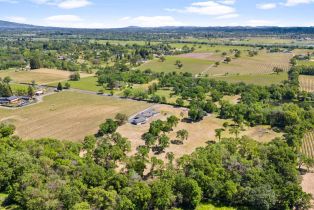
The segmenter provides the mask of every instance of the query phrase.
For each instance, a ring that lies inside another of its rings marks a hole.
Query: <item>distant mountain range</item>
[[[87,31],[96,32],[100,31],[107,32],[146,32],[157,33],[161,32],[170,33],[220,33],[255,34],[266,34],[270,35],[272,34],[276,35],[281,34],[287,34],[299,36],[300,34],[305,35],[314,35],[314,27],[289,27],[267,26],[256,27],[244,26],[234,26],[230,27],[226,26],[216,27],[207,27],[185,26],[175,26],[153,27],[144,27],[132,26],[121,28],[92,29],[76,28],[65,28],[57,27],[39,26],[12,22],[0,20],[0,30],[27,30],[50,31],[73,31],[71,32],[80,31]]]
[[[15,22],[4,21],[0,20],[0,28],[13,29],[24,29],[28,28],[27,29],[34,28],[38,28],[41,26],[36,26],[27,24],[13,23]]]

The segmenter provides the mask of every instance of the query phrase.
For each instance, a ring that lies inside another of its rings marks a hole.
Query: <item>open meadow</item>
[[[189,72],[195,75],[200,73],[207,69],[207,68],[215,62],[212,61],[203,59],[191,58],[179,56],[167,56],[165,61],[163,62],[159,61],[159,59],[156,59],[148,62],[141,65],[139,69],[142,70],[151,69],[152,71],[159,72],[167,72],[165,73],[172,72]],[[175,64],[178,59],[182,62],[183,66],[180,70]]]
[[[221,63],[218,67],[214,67],[210,69],[207,73],[208,75],[213,76],[229,74],[269,74],[273,72],[274,66],[282,69],[287,72],[291,64],[289,62],[293,55],[288,53],[267,53],[261,50],[258,55],[253,57],[250,57],[246,55],[241,56],[240,58],[234,59],[229,63]]]
[[[275,84],[279,84],[288,79],[288,74],[284,72],[284,73],[277,74],[273,73],[269,74],[260,74],[234,75],[214,76],[209,76],[209,78],[218,80],[225,81],[229,83],[236,83],[243,82],[247,84],[264,85],[268,86],[269,85]]]
[[[66,71],[51,69],[38,69],[36,70],[22,71],[10,70],[0,71],[0,78],[3,78],[7,76],[11,77],[12,81],[16,83],[30,83],[34,81],[38,84],[45,84],[49,83],[56,82],[68,79],[71,73],[70,71]],[[85,77],[90,76],[89,74],[81,73],[81,77]]]
[[[24,139],[34,139],[46,137],[62,139],[63,140],[82,141],[86,135],[94,134],[98,131],[98,126],[108,118],[113,118],[118,113],[123,113],[129,115],[133,114],[150,106],[150,105],[144,102],[139,102],[128,100],[122,100],[111,97],[104,97],[68,91],[50,95],[45,97],[44,98],[43,102],[30,106],[14,110],[11,110],[0,108],[0,122],[5,122],[14,124],[17,128],[17,134]]]

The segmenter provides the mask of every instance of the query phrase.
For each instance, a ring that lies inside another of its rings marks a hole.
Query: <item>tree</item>
[[[27,93],[29,97],[33,97],[35,95],[35,91],[33,87],[30,85],[28,87]]]
[[[80,79],[80,73],[79,72],[75,72],[73,73],[69,76],[69,80],[72,81],[79,81]]]
[[[180,60],[176,60],[175,64],[180,70],[183,66],[183,64]]]
[[[7,137],[13,135],[13,134],[15,131],[15,126],[11,124],[7,124],[1,123],[0,126],[0,138]]]
[[[151,200],[151,190],[149,186],[146,183],[142,182],[136,182],[130,187],[126,188],[122,190],[121,194],[126,195],[132,202],[137,207],[134,209],[148,209],[149,205],[149,201]]]
[[[132,94],[132,90],[130,89],[126,89],[123,91],[123,95],[125,98],[129,98]]]
[[[233,125],[232,128],[231,126],[229,130],[230,134],[235,134],[236,139],[238,139],[239,133],[240,135],[241,127],[238,125]]]
[[[220,62],[218,60],[216,63],[215,61],[215,65],[217,68],[220,64]]]
[[[60,81],[57,86],[57,90],[60,91],[64,90],[63,89],[62,83]]]
[[[272,71],[278,75],[280,73],[285,71],[283,69],[278,67],[274,67],[273,69],[274,70]]]
[[[179,119],[175,116],[173,115],[167,118],[167,124],[172,128],[177,126],[179,122]]]
[[[225,60],[226,63],[230,63],[232,59],[230,57],[226,57]]]
[[[181,107],[185,106],[184,105],[184,102],[182,98],[178,98],[177,100],[176,98],[176,104]]]
[[[183,206],[188,207],[194,209],[200,203],[202,196],[202,191],[198,184],[195,180],[181,176],[179,175],[175,180],[175,184],[174,188],[177,195],[180,195],[180,200],[177,202]]]
[[[175,200],[175,195],[173,194],[172,187],[171,183],[167,181],[162,180],[158,180],[153,182],[151,189],[152,198],[152,202],[154,207],[162,210],[167,209],[172,209],[170,208]]]
[[[64,88],[66,89],[70,89],[71,86],[69,82],[66,82]]]
[[[191,120],[195,122],[202,120],[206,114],[207,113],[200,108],[196,107],[192,107],[189,111],[188,114]]]
[[[7,76],[3,78],[3,82],[9,84],[12,80],[10,76]]]
[[[117,115],[116,113],[115,119],[120,127],[122,125],[125,124],[128,120],[128,118],[126,114],[118,113]]]
[[[116,131],[118,127],[118,123],[115,121],[111,119],[107,119],[105,123],[102,123],[99,127],[98,135],[101,136],[103,136],[107,134],[112,134]]]
[[[162,134],[158,139],[159,144],[158,147],[159,152],[165,151],[163,150],[168,147],[170,145],[170,141],[169,137],[164,134]]]
[[[41,68],[41,63],[38,57],[34,57],[30,59],[30,68],[33,69],[37,69]]]
[[[166,60],[167,59],[163,56],[161,56],[159,60],[161,61],[159,62],[165,62]]]
[[[180,139],[183,144],[183,141],[188,139],[189,134],[187,130],[183,129],[178,131],[177,130],[176,137]]]
[[[215,137],[219,139],[219,142],[221,140],[222,132],[226,130],[222,128],[218,129],[215,129]]]

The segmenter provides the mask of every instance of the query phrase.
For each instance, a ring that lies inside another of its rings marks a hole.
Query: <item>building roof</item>
[[[146,122],[146,118],[144,117],[137,117],[133,119],[132,122],[133,124],[137,124],[141,123]]]
[[[10,96],[12,97],[8,97],[7,100],[10,101],[16,100],[20,99],[16,96]]]

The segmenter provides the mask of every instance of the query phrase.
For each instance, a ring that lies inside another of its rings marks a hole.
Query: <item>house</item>
[[[44,94],[44,91],[43,90],[39,90],[34,93],[36,94],[34,95],[39,96]]]
[[[157,112],[156,111],[152,109],[149,109],[142,112],[141,113],[136,115],[135,117],[130,120],[130,123],[136,125],[145,124],[148,120],[150,118],[156,115],[157,114],[159,113]]]
[[[15,96],[10,96],[12,97],[8,97],[7,99],[10,104],[15,104],[19,103],[20,99],[19,97]]]
[[[3,105],[8,103],[7,97],[0,97],[0,105]]]
[[[147,118],[146,118],[142,116],[138,116],[134,118],[133,118],[131,122],[131,124],[138,125],[145,124],[147,122]]]
[[[0,100],[0,104],[18,104],[20,102],[20,98],[16,96],[13,96],[9,97],[1,97]]]

